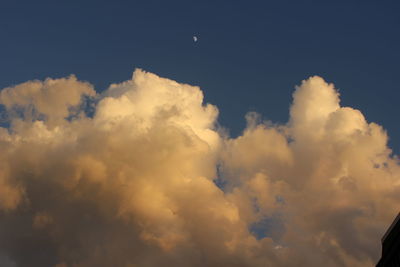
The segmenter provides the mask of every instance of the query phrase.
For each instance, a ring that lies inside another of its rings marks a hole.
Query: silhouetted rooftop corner
[[[379,261],[376,266],[379,267],[396,267],[400,266],[400,212],[394,220],[382,238],[382,255]]]

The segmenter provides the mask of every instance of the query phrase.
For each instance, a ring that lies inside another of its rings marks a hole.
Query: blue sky
[[[398,112],[400,44],[400,3],[396,1],[2,1],[0,5],[0,88],[30,80],[51,77],[63,77],[73,73],[80,79],[93,83],[99,91],[103,90],[112,82],[119,82],[130,78],[133,70],[137,67],[178,81],[200,86],[204,92],[206,100],[218,106],[220,113],[219,121],[235,135],[239,134],[245,125],[244,114],[249,111],[256,111],[262,114],[263,118],[275,122],[286,122],[294,86],[310,76],[319,75],[339,88],[343,105],[360,109],[367,119],[378,123],[387,129],[390,137],[390,145],[398,154],[400,143],[400,136],[397,116]],[[199,36],[198,42],[193,42],[193,35]]]

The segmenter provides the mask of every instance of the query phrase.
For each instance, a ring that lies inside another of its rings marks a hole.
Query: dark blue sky
[[[99,91],[104,89],[112,82],[119,82],[130,78],[133,70],[137,67],[178,81],[201,86],[207,101],[219,106],[221,124],[231,129],[232,135],[237,135],[245,125],[244,116],[247,111],[258,111],[267,119],[276,122],[286,122],[292,93],[295,85],[312,75],[320,75],[340,89],[342,104],[360,109],[369,121],[377,122],[386,128],[391,138],[391,145],[398,154],[400,150],[400,127],[398,123],[400,78],[400,1],[164,1],[9,1],[0,1],[0,88],[33,79],[43,79],[47,77],[62,77],[73,73],[79,78],[93,83]],[[192,35],[200,37],[198,43],[193,42]]]

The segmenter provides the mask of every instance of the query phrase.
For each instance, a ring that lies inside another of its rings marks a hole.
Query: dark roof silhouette
[[[382,238],[382,255],[379,261],[376,266],[379,267],[400,267],[400,213],[399,213]]]

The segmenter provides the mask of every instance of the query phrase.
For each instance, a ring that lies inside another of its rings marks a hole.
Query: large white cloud
[[[10,126],[0,130],[0,261],[11,266],[55,266],[59,267],[104,266],[323,266],[372,266],[379,257],[380,237],[397,211],[400,198],[400,176],[399,163],[387,146],[387,135],[379,125],[367,122],[360,111],[340,105],[337,91],[320,77],[311,77],[296,88],[289,121],[285,126],[258,121],[255,113],[247,114],[248,126],[238,138],[228,138],[216,128],[217,108],[211,104],[203,105],[203,92],[197,87],[178,83],[137,69],[131,80],[110,86],[106,92],[97,95],[91,85],[77,80],[74,76],[62,79],[28,82],[1,90],[0,99]],[[95,100],[94,116],[87,116],[87,98]]]

